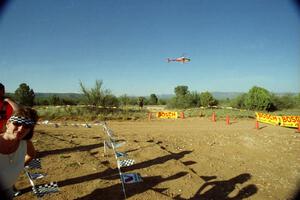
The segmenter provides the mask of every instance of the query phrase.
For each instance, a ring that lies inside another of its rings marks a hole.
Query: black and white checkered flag
[[[39,179],[45,177],[45,174],[39,173],[29,173],[28,171],[28,175],[30,176],[30,179],[34,180]]]
[[[32,125],[36,123],[32,120],[28,118],[18,116],[14,116],[14,115],[10,117],[9,120],[11,122],[16,122],[21,124]]]
[[[129,173],[127,174],[122,174],[121,177],[122,182],[126,184],[135,183],[141,182],[143,181],[139,173]]]
[[[129,159],[125,160],[119,160],[117,161],[119,169],[121,167],[127,167],[133,165],[135,161],[132,159]]]
[[[28,163],[29,164],[24,167],[27,169],[41,169],[41,162],[39,158],[36,158],[32,160]]]
[[[33,193],[38,197],[42,197],[47,194],[52,193],[58,192],[59,190],[57,183],[51,182],[51,183],[43,185],[37,186],[32,187]]]
[[[118,158],[123,157],[127,157],[129,155],[126,153],[120,152],[116,152],[117,159]]]

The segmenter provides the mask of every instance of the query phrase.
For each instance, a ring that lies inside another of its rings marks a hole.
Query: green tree
[[[161,99],[161,97],[158,101],[158,104],[161,105],[166,105],[167,104],[167,100],[165,99]]]
[[[26,83],[21,83],[23,84],[20,84],[16,91],[14,96],[17,102],[19,102],[19,104],[32,107],[34,104],[35,94],[33,90],[31,89],[30,88]]]
[[[202,106],[206,107],[210,106],[214,106],[218,104],[217,100],[216,100],[210,92],[207,91],[205,92],[200,93],[200,101]]]
[[[38,97],[40,98],[35,97],[35,105],[49,105],[49,103],[48,98],[42,97]]]
[[[200,94],[195,91],[193,93],[192,91],[190,95],[191,101],[191,106],[195,107],[199,107],[201,105],[200,98]]]
[[[247,106],[245,106],[245,101],[247,94],[245,93],[243,94],[242,94],[238,96],[230,101],[230,106],[234,107],[232,108],[238,108],[243,109]]]
[[[61,104],[64,105],[77,105],[78,103],[78,99],[64,98],[61,99]]]
[[[277,96],[279,95],[272,94],[271,96],[271,100],[275,108],[276,109],[280,110],[285,109],[289,109],[297,107],[297,96],[295,96],[291,94],[286,94],[282,96]]]
[[[129,97],[129,105],[138,105],[139,101],[140,100],[136,97]]]
[[[61,105],[61,98],[60,100],[59,96],[55,95],[52,95],[49,100],[50,105]]]
[[[176,96],[176,97],[183,96],[187,95],[189,93],[188,88],[188,86],[185,86],[182,85],[175,87],[174,91]]]
[[[151,94],[149,100],[149,105],[157,105],[158,101],[158,99],[156,95],[155,94]]]
[[[251,88],[247,94],[245,100],[245,105],[247,109],[254,110],[263,110],[268,111],[273,110],[271,109],[275,107],[274,106],[271,99],[271,95],[268,90],[265,89],[260,87],[255,86]]]
[[[106,106],[102,104],[104,103],[104,99],[105,93],[108,91],[104,91],[102,88],[103,81],[101,80],[96,80],[94,88],[88,89],[84,86],[82,82],[80,80],[80,86],[82,91],[85,98],[85,103],[88,105],[100,106]]]
[[[121,105],[126,107],[126,106],[130,104],[130,99],[125,93],[124,95],[122,95],[119,97],[119,101]]]
[[[174,91],[175,93],[175,97],[174,97],[169,101],[168,102],[168,107],[175,108],[186,108],[193,107],[194,97],[192,93],[191,95],[188,89],[188,86],[185,86],[181,85],[176,87],[175,87]]]
[[[103,101],[104,99],[103,105],[105,105],[105,107],[119,107],[119,103],[120,105],[118,98],[115,96],[111,94],[107,94],[107,96],[106,94],[104,98]]]

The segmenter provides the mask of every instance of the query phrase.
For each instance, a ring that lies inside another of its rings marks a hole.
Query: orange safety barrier
[[[181,112],[180,115],[180,116],[183,120],[185,117],[184,112]]]
[[[256,120],[255,128],[258,129],[259,129],[259,122]]]
[[[215,122],[216,122],[216,115],[214,111],[212,114],[212,121]]]
[[[226,124],[229,125],[230,125],[230,119],[228,114],[226,117]]]
[[[148,114],[148,120],[151,120],[152,117],[152,113],[150,111]]]

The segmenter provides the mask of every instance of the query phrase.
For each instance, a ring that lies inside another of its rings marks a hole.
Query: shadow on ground
[[[77,184],[97,179],[115,180],[120,178],[119,176],[118,169],[109,168],[104,171],[83,176],[71,178],[66,180],[60,181],[57,182],[59,187],[61,188],[68,185]],[[193,151],[184,151],[177,153],[173,153],[150,160],[144,162],[138,163],[132,166],[128,167],[123,167],[122,172],[130,171],[132,170],[146,168],[155,165],[161,164],[170,160],[178,160],[182,158],[187,154],[191,153]],[[143,178],[144,181],[139,188],[134,187],[128,190],[129,191],[128,195],[131,196],[137,193],[143,192],[151,188],[159,183],[169,180],[175,179],[183,176],[187,173],[181,172],[167,178],[163,178],[160,176],[156,176]],[[119,197],[114,196],[121,192],[121,184],[117,184],[106,188],[98,189],[93,192],[82,199],[97,199],[99,194],[106,194],[108,197],[103,199],[119,199]],[[95,148],[103,144],[96,144],[94,145],[89,145],[81,147],[77,147],[64,149],[48,151],[44,152],[40,152],[43,156],[51,154],[67,152],[71,151],[84,150],[88,150],[92,148]],[[22,194],[26,193],[31,191],[31,186],[20,190]],[[124,196],[120,195],[120,199],[124,198]],[[63,192],[63,189],[60,190]],[[109,196],[113,195],[113,197]],[[100,197],[103,198],[103,196]]]
[[[204,181],[206,181],[199,189],[193,197],[188,199],[197,200],[241,200],[249,197],[257,193],[258,189],[254,184],[250,184],[242,188],[237,188],[238,184],[245,184],[251,177],[251,175],[247,173],[244,173],[239,175],[228,180],[218,181],[211,181],[216,178],[216,176],[202,177]],[[179,197],[181,196],[177,196],[173,199],[179,200],[183,200],[185,198]]]

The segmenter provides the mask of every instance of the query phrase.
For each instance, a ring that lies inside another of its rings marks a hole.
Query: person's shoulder
[[[13,107],[10,103],[6,102],[7,108],[12,109],[13,111]]]
[[[6,114],[7,112],[10,116],[12,114],[14,109],[13,110],[13,106],[9,103],[5,101],[4,104],[5,102],[6,110]]]
[[[4,107],[5,105],[6,108],[11,107],[12,109],[12,106],[6,101],[0,101],[0,107]]]

